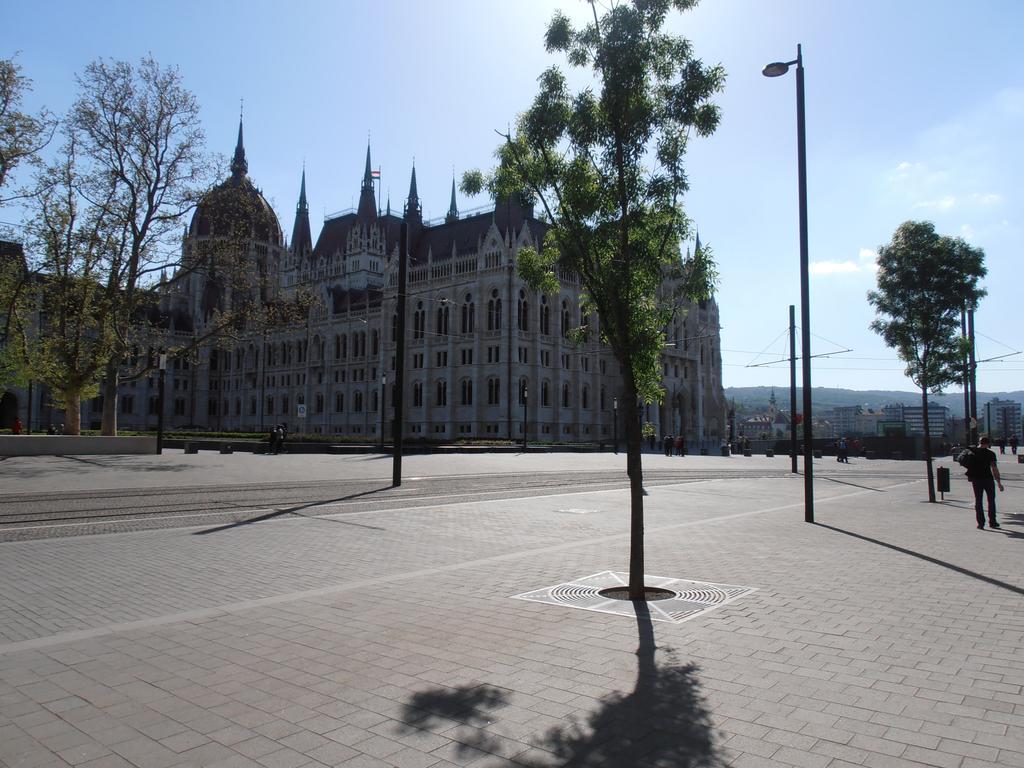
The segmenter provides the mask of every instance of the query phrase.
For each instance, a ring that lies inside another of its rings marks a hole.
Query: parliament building
[[[383,430],[389,439],[394,398],[397,328],[398,240],[403,221],[409,233],[404,411],[405,438],[449,442],[461,439],[522,441],[549,442],[610,442],[629,417],[652,423],[658,435],[684,435],[688,450],[716,449],[725,434],[725,404],[722,386],[718,309],[714,300],[682,306],[669,327],[663,357],[663,403],[622,403],[618,362],[596,332],[601,318],[581,317],[579,281],[563,273],[560,295],[544,295],[530,288],[517,273],[517,255],[524,246],[539,245],[546,225],[524,206],[508,201],[468,216],[458,213],[453,180],[449,213],[439,221],[424,221],[414,167],[401,214],[378,206],[368,146],[357,208],[326,217],[314,242],[303,172],[291,237],[286,240],[276,213],[249,178],[241,122],[229,177],[198,204],[182,242],[182,266],[174,278],[160,283],[160,306],[168,325],[168,347],[187,347],[233,302],[231,291],[203,259],[227,233],[245,232],[244,242],[235,241],[260,302],[278,302],[302,292],[315,298],[306,318],[202,346],[197,355],[173,357],[166,368],[164,429],[200,428],[215,431],[264,431],[277,422],[286,422],[289,432],[378,441]],[[158,407],[155,376],[121,385],[117,420],[121,429],[154,429]],[[98,426],[99,414],[85,404],[82,427]],[[570,338],[570,330],[586,325],[590,331],[584,340]]]

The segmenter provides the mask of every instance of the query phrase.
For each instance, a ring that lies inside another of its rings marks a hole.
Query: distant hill
[[[812,387],[813,412],[818,416],[836,407],[857,405],[876,410],[891,404],[920,405],[920,392],[872,390],[865,391],[835,388]],[[724,391],[727,402],[735,400],[737,412],[762,412],[767,409],[773,387],[768,386],[754,387],[726,387]],[[930,401],[947,406],[952,415],[962,417],[964,412],[962,391],[930,396]],[[977,398],[979,416],[985,403],[995,398],[1024,403],[1024,391],[988,393],[979,392]],[[774,387],[778,408],[789,411],[789,385]],[[802,397],[802,389],[797,387],[798,408]]]

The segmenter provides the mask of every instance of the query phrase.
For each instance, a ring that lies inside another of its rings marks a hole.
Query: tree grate
[[[652,620],[674,623],[679,623],[709,612],[754,592],[757,588],[645,575],[644,580],[645,586],[669,590],[675,595],[666,599],[645,602],[646,609]],[[637,614],[632,601],[614,599],[600,595],[602,589],[628,585],[628,573],[604,571],[595,574],[552,586],[512,596],[515,599],[632,617]]]

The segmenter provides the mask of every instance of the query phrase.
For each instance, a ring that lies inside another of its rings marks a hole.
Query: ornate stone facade
[[[559,296],[543,296],[530,289],[516,274],[517,253],[542,238],[545,225],[527,209],[510,201],[471,215],[458,214],[453,183],[449,214],[440,222],[423,221],[414,168],[402,215],[377,208],[369,147],[358,208],[326,218],[315,245],[311,238],[304,171],[291,241],[286,246],[276,217],[248,178],[240,126],[231,177],[215,191],[221,207],[204,200],[183,239],[184,263],[194,263],[232,224],[221,220],[225,194],[244,195],[247,261],[252,280],[250,293],[265,301],[289,297],[302,287],[319,299],[305,323],[202,351],[198,364],[174,360],[167,374],[165,424],[170,428],[194,426],[214,430],[263,430],[284,421],[291,432],[353,436],[375,441],[391,417],[395,368],[398,235],[403,220],[408,224],[410,241],[405,390],[406,438],[448,441],[464,438],[522,440],[524,424],[529,440],[612,442],[614,421],[636,416],[652,423],[659,434],[685,434],[689,449],[718,446],[725,429],[717,307],[714,300],[683,308],[668,330],[663,362],[665,402],[627,408],[619,396],[619,364],[597,337],[599,318],[581,318],[579,281],[565,274]],[[213,313],[237,299],[203,269],[167,284],[160,303],[172,319],[172,343],[202,332]],[[139,381],[124,391],[119,417],[122,428],[154,426],[156,388]],[[586,323],[591,328],[585,343],[572,343],[566,333]]]

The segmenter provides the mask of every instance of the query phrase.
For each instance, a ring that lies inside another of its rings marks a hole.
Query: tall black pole
[[[978,440],[977,417],[976,365],[975,346],[974,315],[973,309],[968,309],[967,314],[968,346],[968,359],[970,394],[970,445],[976,445]]]
[[[790,371],[790,438],[791,473],[798,473],[797,459],[798,447],[796,420],[797,407],[796,386],[796,352],[795,329],[795,305],[789,305],[789,312]]]
[[[527,452],[527,437],[528,411],[528,384],[524,383],[523,390],[523,453]]]
[[[617,408],[617,397],[613,401],[613,433],[614,453],[618,455],[618,431]]]
[[[798,165],[799,187],[801,314],[801,336],[803,407],[805,521],[814,523],[813,494],[813,440],[812,417],[810,329],[807,192],[804,72],[801,47],[798,43],[796,80],[797,88]]]
[[[397,302],[397,328],[394,395],[393,442],[393,486],[401,486],[404,421],[404,377],[406,314],[406,279],[408,256],[408,232],[407,223],[403,221],[400,228],[398,293]]]
[[[26,434],[32,434],[33,393],[33,382],[30,378],[28,382],[28,398],[27,407],[26,430]]]
[[[380,410],[381,417],[380,434],[380,452],[384,454],[385,446],[385,434],[387,421],[386,416],[386,386],[387,376],[386,372],[382,372],[381,381]],[[381,364],[382,370],[386,363],[383,353],[380,356]],[[383,342],[378,347],[383,351]]]
[[[968,357],[965,351],[963,362],[963,386],[964,408],[965,444],[971,446],[970,409],[970,379]],[[963,337],[967,339],[966,312],[965,308],[961,312],[961,332]]]
[[[157,418],[157,445],[156,450],[157,454],[162,454],[162,447],[164,423],[165,387],[166,362],[167,358],[166,354],[160,353],[159,360],[159,364]]]

